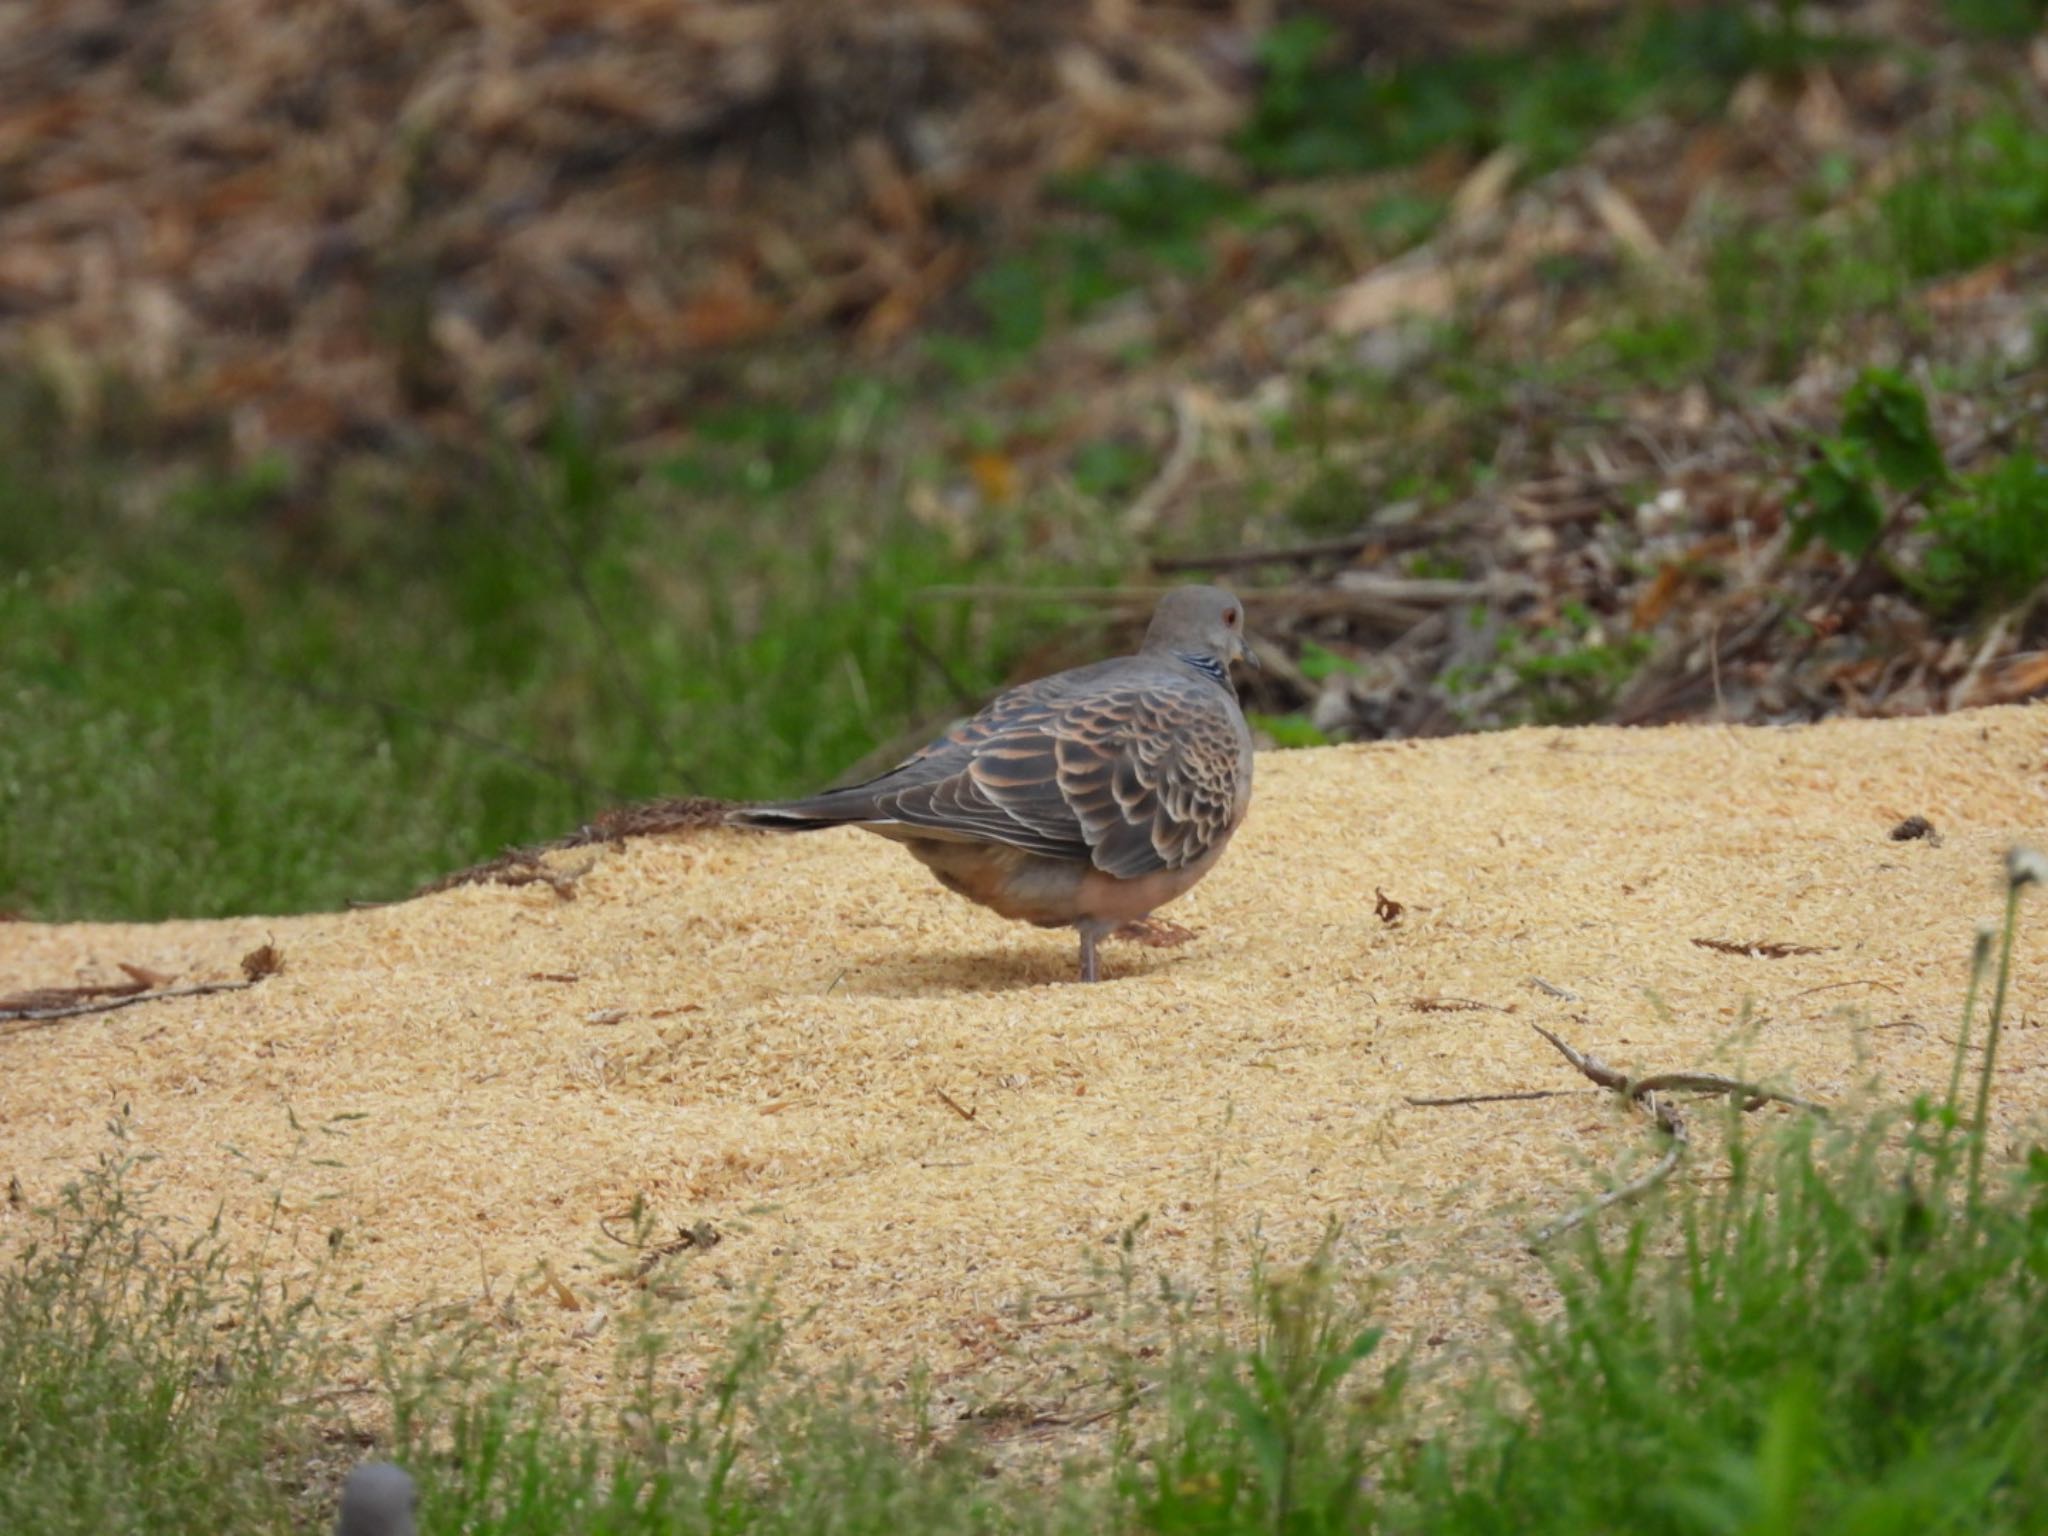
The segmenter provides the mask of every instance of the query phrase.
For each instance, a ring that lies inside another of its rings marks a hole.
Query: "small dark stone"
[[[1903,841],[1930,838],[1936,834],[1932,824],[1922,816],[1915,815],[1905,819],[1891,829],[1890,838],[1895,841]]]

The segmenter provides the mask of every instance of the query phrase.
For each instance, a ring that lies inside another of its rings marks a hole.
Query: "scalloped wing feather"
[[[1087,861],[1111,876],[1133,878],[1194,863],[1231,835],[1241,808],[1246,735],[1233,696],[1167,668],[1120,669],[1120,680],[1063,677],[1013,691],[866,789],[878,818],[949,835],[986,839],[1053,857]]]

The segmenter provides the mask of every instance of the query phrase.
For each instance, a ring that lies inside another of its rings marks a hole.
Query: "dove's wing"
[[[938,836],[999,843],[1042,855],[1090,863],[1112,876],[1130,878],[1194,863],[1229,837],[1238,817],[1245,764],[1246,731],[1232,693],[1170,665],[1132,658],[1069,672],[1012,690],[891,772],[869,783],[745,814],[746,822],[766,826],[845,821],[903,825]]]

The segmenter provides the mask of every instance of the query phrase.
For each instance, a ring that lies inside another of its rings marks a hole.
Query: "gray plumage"
[[[345,1479],[334,1536],[416,1536],[415,1517],[416,1489],[410,1476],[401,1468],[389,1462],[369,1462],[356,1466]]]
[[[873,780],[803,799],[743,809],[729,818],[737,825],[787,832],[851,824],[904,843],[948,887],[1009,917],[1080,931],[1082,979],[1096,980],[1096,945],[1103,933],[1148,914],[1198,881],[1219,857],[1248,809],[1252,775],[1251,738],[1227,673],[1231,660],[1256,661],[1245,638],[1242,605],[1221,587],[1187,587],[1163,598],[1137,654],[1068,671],[1014,688],[901,764]]]

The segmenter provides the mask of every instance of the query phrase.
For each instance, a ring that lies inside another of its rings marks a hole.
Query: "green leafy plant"
[[[1930,512],[1924,528],[1931,537],[1920,563],[1916,584],[1931,601],[1944,610],[2001,608],[2020,602],[2048,579],[2048,465],[2024,450],[1981,473],[1967,477]]]
[[[1303,676],[1311,681],[1320,682],[1339,674],[1358,676],[1361,670],[1357,662],[1348,657],[1335,653],[1311,640],[1302,641],[1297,664]]]
[[[1844,398],[1841,432],[1867,449],[1877,474],[1894,489],[1904,491],[1946,477],[1945,458],[1934,434],[1925,397],[1919,388],[1892,369],[1866,368]]]
[[[1954,477],[1933,430],[1925,397],[1915,385],[1889,369],[1865,370],[1845,397],[1839,431],[1812,444],[1813,456],[1796,480],[1791,515],[1795,548],[1818,540],[1851,559],[1865,556],[1884,533],[1887,517],[1884,491],[1926,503],[1918,562],[1900,567],[1898,576],[1941,613],[1959,613],[2007,607],[2022,600],[2048,579],[2048,466],[2024,449],[1973,475]]]
[[[1503,657],[1512,673],[1528,691],[1532,717],[1541,724],[1569,724],[1599,717],[1652,651],[1650,636],[1631,633],[1609,638],[1606,626],[1579,602],[1562,604],[1559,623],[1545,626],[1521,638],[1502,636]]]
[[[1268,736],[1276,746],[1284,748],[1316,747],[1331,745],[1330,738],[1304,714],[1299,712],[1282,715],[1248,712],[1247,718],[1252,727]]]
[[[1817,539],[1846,556],[1860,557],[1878,540],[1886,515],[1876,485],[1875,465],[1867,447],[1853,438],[1839,437],[1820,440],[1814,446],[1815,458],[1802,470],[1795,487],[1795,509],[1792,516],[1793,548],[1802,548]]]
[[[1843,554],[1860,558],[1882,535],[1886,513],[1877,485],[1881,483],[1900,493],[1919,491],[1947,479],[1945,459],[1933,431],[1925,397],[1918,387],[1891,369],[1865,369],[1844,399],[1839,434],[1817,441],[1814,460],[1802,471],[1796,486],[1792,528],[1795,549],[1818,539]]]
[[[2048,0],[1947,0],[1944,9],[1960,28],[1985,35],[2023,41],[2048,22]]]

